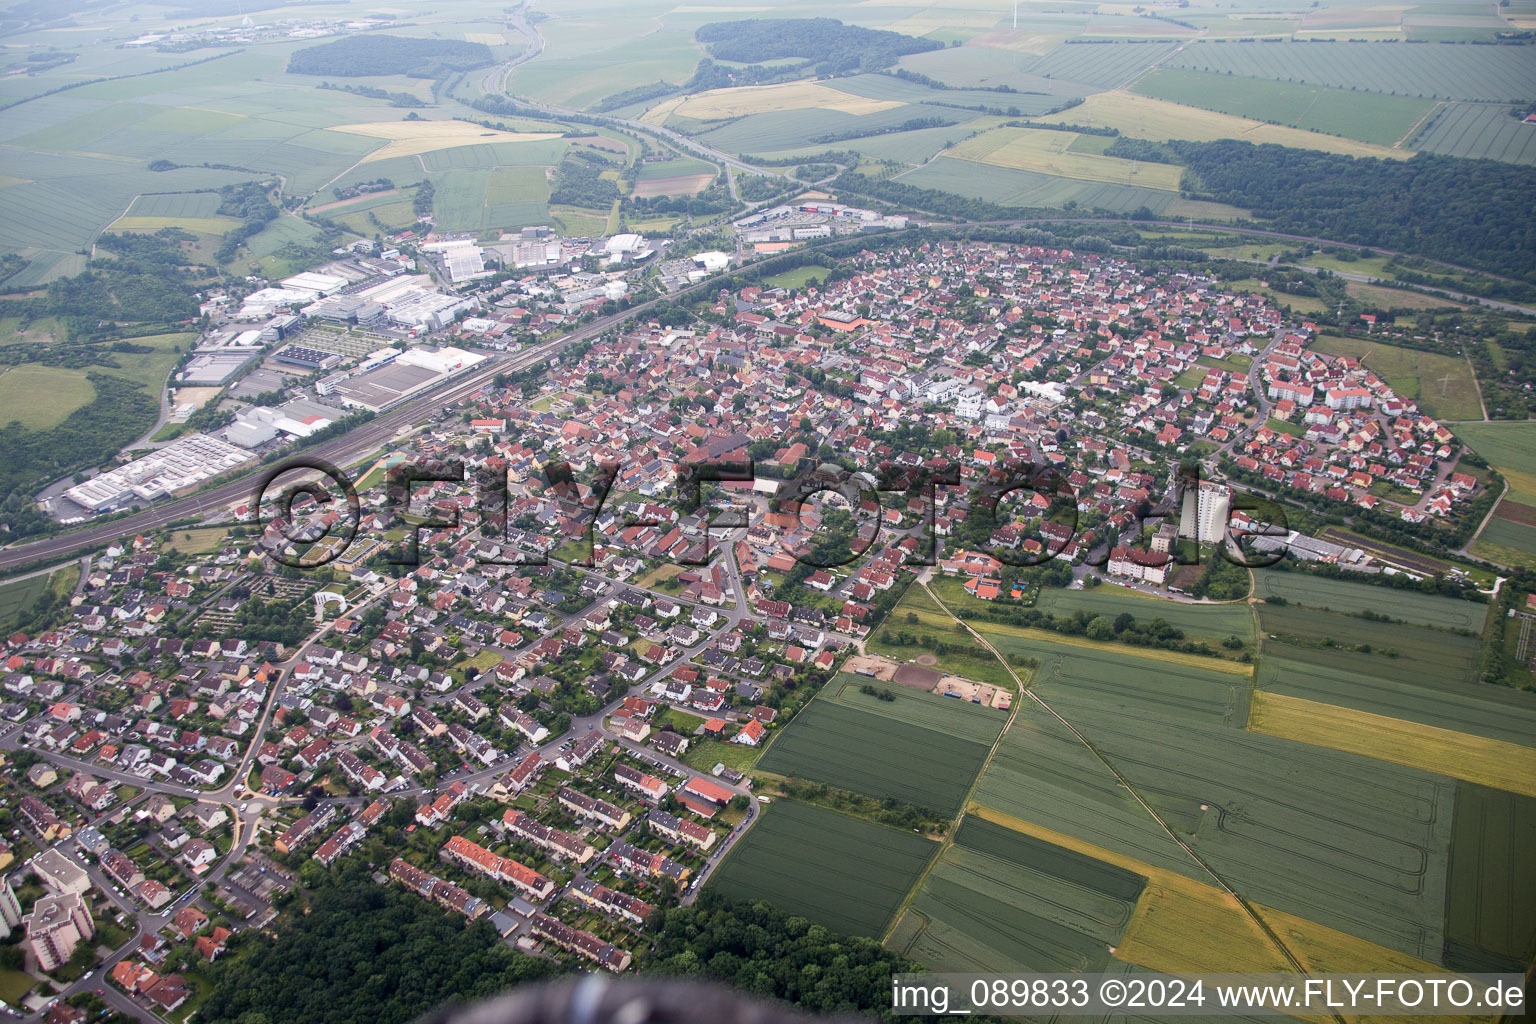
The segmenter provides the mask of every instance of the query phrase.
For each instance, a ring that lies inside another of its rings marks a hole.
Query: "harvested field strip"
[[[989,752],[986,744],[959,740],[936,730],[915,726],[828,701],[812,701],[770,745],[759,762],[760,770],[816,781],[880,798],[889,797],[946,815],[957,811]]]
[[[1053,631],[978,620],[969,620],[971,625],[989,638],[1008,637],[1029,640],[1044,644],[1054,644],[1090,650],[1106,651],[1140,659],[1179,665],[1238,676],[1252,676],[1253,666],[1216,658],[1159,649],[1120,644],[1095,642],[1084,637],[1058,633]]]
[[[1536,875],[1527,867],[1531,849],[1536,849],[1536,800],[1465,782],[1457,790],[1454,833],[1447,888],[1446,964],[1465,970],[1491,971],[1524,970],[1536,945]]]
[[[738,899],[767,899],[790,913],[799,914],[841,933],[878,936],[938,849],[938,844],[909,833],[851,818],[832,811],[782,799],[765,808],[761,819],[748,831],[710,879],[709,886]]]
[[[858,115],[877,112],[902,106],[901,102],[873,99],[852,95],[827,86],[808,82],[774,85],[750,86],[713,90],[689,96],[672,109],[675,115],[703,120],[719,119],[773,111],[801,109],[827,109]]]
[[[1527,747],[1275,693],[1257,691],[1253,694],[1249,730],[1384,760],[1528,796],[1536,796],[1536,747]]]
[[[847,673],[840,673],[823,688],[816,698],[903,723],[941,732],[960,740],[991,745],[1007,720],[1007,712],[894,684],[877,683],[877,688],[891,692],[896,699],[888,701],[861,692],[860,687],[872,681]]]
[[[1292,603],[1347,613],[1368,611],[1412,623],[1444,628],[1480,631],[1486,618],[1488,605],[1426,593],[1334,579],[1296,572],[1257,570],[1255,595],[1260,598],[1281,597]]]
[[[1350,156],[1371,156],[1387,159],[1409,159],[1413,153],[1305,130],[1277,125],[1119,91],[1090,94],[1081,104],[1061,112],[1044,116],[1040,120],[1063,124],[1116,128],[1127,136],[1158,141],[1177,139],[1208,141],[1229,138],[1260,144],[1271,143]]]
[[[1496,517],[1524,525],[1536,527],[1536,507],[1511,501],[1506,499],[1500,502],[1495,513]]]
[[[984,819],[1145,877],[1148,881],[1115,954],[1119,959],[1165,973],[1220,972],[1287,973],[1292,967],[1233,898],[1214,887],[982,805],[972,804],[968,812]],[[1433,964],[1262,905],[1252,905],[1255,912],[1280,934],[1309,971],[1362,972],[1446,973]]]

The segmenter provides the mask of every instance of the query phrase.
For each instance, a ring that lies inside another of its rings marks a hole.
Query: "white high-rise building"
[[[0,878],[0,938],[7,938],[12,930],[20,925],[22,918],[21,908],[13,889],[8,879]]]
[[[1222,543],[1226,537],[1230,505],[1230,492],[1227,485],[1210,481],[1200,481],[1198,488],[1185,490],[1183,494],[1180,525],[1180,535],[1203,544]]]

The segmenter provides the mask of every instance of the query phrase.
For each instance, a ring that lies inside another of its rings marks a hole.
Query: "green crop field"
[[[1413,97],[1519,102],[1530,92],[1529,57],[1518,47],[1450,46],[1411,46],[1412,59],[1407,59],[1403,45],[1377,42],[1203,42],[1190,45],[1167,58],[1165,65],[1223,74],[1305,83]]]
[[[1536,528],[1509,519],[1496,516],[1489,520],[1479,537],[1482,541],[1527,554],[1536,554]],[[0,378],[0,385],[4,384],[4,378]]]
[[[1159,214],[1178,201],[1178,193],[1167,190],[1076,179],[940,156],[920,167],[897,176],[898,182],[916,187],[938,189],[1007,205],[1025,207],[1058,207],[1073,201],[1083,208],[1129,213],[1143,206]]]
[[[732,897],[746,900],[766,899],[785,911],[806,917],[840,933],[878,937],[938,849],[938,844],[913,834],[856,819],[828,810],[782,799],[762,809],[762,817],[747,832],[709,880],[710,887]]]
[[[1480,631],[1487,615],[1487,605],[1410,590],[1398,589],[1287,571],[1255,570],[1257,598],[1280,597],[1289,602],[1346,613],[1371,612],[1407,622],[1441,628]]]
[[[1009,84],[1021,90],[1038,89],[1043,85],[1059,90],[1069,89],[1075,84],[1102,89],[1121,87],[1174,53],[1177,44],[1164,42],[1144,43],[1110,43],[1088,42],[1060,45],[1043,56],[1020,54],[986,48],[966,47],[910,56],[902,59],[902,66],[956,85]],[[984,68],[991,77],[983,82],[983,75],[970,68]]]
[[[211,218],[217,214],[221,198],[214,192],[175,193],[138,196],[128,209],[126,217],[152,217],[184,219]]]
[[[984,743],[961,740],[943,732],[831,701],[813,700],[771,744],[757,763],[760,770],[827,784],[878,798],[890,797],[946,816],[955,813],[985,760],[988,748]]]
[[[1361,662],[1376,666],[1372,674],[1390,678],[1421,673],[1450,682],[1471,683],[1476,679],[1479,642],[1475,637],[1393,622],[1378,622],[1342,614],[1290,605],[1263,605],[1260,611],[1260,626],[1266,635],[1265,649],[1303,660],[1330,661],[1338,651],[1333,645],[1358,648],[1349,652],[1367,655]]]
[[[1320,335],[1311,347],[1332,355],[1359,358],[1364,365],[1388,382],[1399,396],[1416,401],[1424,411],[1437,418],[1448,420],[1475,420],[1483,418],[1475,377],[1471,366],[1465,360],[1439,354],[1384,345],[1374,340],[1327,335]]]
[[[1459,438],[1503,474],[1511,485],[1508,497],[1536,505],[1536,422],[1457,423],[1454,428]]]
[[[990,745],[996,738],[1008,716],[1008,712],[892,683],[879,683],[865,677],[843,672],[827,683],[816,699],[868,712],[891,720],[941,732],[960,740]],[[873,685],[894,695],[890,702],[860,691],[863,685]]]
[[[688,175],[713,174],[717,171],[716,166],[703,160],[688,158],[680,158],[671,160],[642,163],[638,176],[637,181],[647,181]]]
[[[1372,655],[1335,651],[1323,655],[1288,646],[1266,645],[1255,685],[1264,690],[1516,744],[1536,744],[1536,699],[1524,691],[1447,679]]]
[[[1390,146],[1406,138],[1434,106],[1434,101],[1407,97],[1357,92],[1306,84],[1213,74],[1165,67],[1138,79],[1133,91],[1141,95],[1268,122]]]
[[[1536,164],[1536,127],[1511,114],[1519,108],[1501,103],[1452,102],[1444,104],[1433,113],[1408,145],[1412,149],[1468,158],[1485,158],[1526,165]]]
[[[1088,590],[1042,589],[1035,605],[1037,609],[1059,616],[1071,615],[1080,610],[1094,616],[1105,615],[1112,617],[1128,611],[1141,623],[1160,618],[1189,635],[1220,640],[1234,635],[1246,640],[1253,639],[1254,627],[1252,611],[1244,604],[1203,605],[1154,598],[1127,589],[1107,585]]]
[[[1102,970],[1111,965],[1110,949],[1120,940],[1145,881],[1141,876],[969,814],[964,820],[953,843],[925,879],[891,943],[894,949],[934,970],[975,971],[1069,971]]]
[[[14,625],[21,613],[32,606],[47,590],[55,574],[50,573],[30,576],[23,579],[0,582],[0,628],[9,629]],[[73,578],[78,579],[78,571]]]
[[[1133,670],[1134,656],[1106,659],[1098,652],[1032,640],[1014,645],[1001,637],[994,640],[1011,655],[1040,659],[1032,690],[1081,732],[1154,808],[1247,898],[1419,957],[1440,958],[1446,857],[1453,783],[1414,769],[1245,731],[1247,679],[1148,663]],[[1199,878],[1198,868],[1143,812],[1093,754],[1051,717],[1026,704],[979,782],[977,802],[1153,865]]]
[[[1446,965],[1465,971],[1524,971],[1536,949],[1536,875],[1524,866],[1536,841],[1536,799],[1463,782],[1457,788],[1446,906]]]

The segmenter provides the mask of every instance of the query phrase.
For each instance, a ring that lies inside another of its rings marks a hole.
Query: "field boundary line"
[[[1207,874],[1216,882],[1220,889],[1235,899],[1243,911],[1285,958],[1295,972],[1304,977],[1310,976],[1310,972],[1274,929],[1253,909],[1253,905],[1241,895],[1186,842],[1179,836],[1139,793],[1130,782],[1083,733],[1032,690],[1023,688],[1021,681],[1021,692],[1036,703],[1069,731],[1114,777],[1125,790],[1172,840]],[[931,589],[925,579],[920,578],[919,582],[937,604],[960,623],[1013,673],[1012,667],[996,648],[967,623],[955,616]],[[1332,1011],[1330,1015],[1339,1024],[1345,1024],[1344,1018]],[[1017,712],[1017,706],[1010,718],[1010,725]]]
[[[960,803],[960,810],[952,821],[951,827],[940,842],[939,848],[904,897],[886,930],[880,937],[882,945],[894,934],[898,925],[910,910],[912,902],[935,867],[952,846],[981,780],[1025,703],[1020,699],[1013,702],[1008,717],[990,747]],[[1022,696],[1027,686],[1010,665],[991,645],[985,645],[1003,666],[1018,687]],[[920,578],[918,582],[934,601],[957,622],[963,624],[933,593],[925,581]]]
[[[999,627],[992,632],[1003,635],[1110,653],[1124,653],[1128,656],[1236,676],[1253,677],[1253,664],[1245,664],[1224,659],[1117,643],[1097,643],[1075,635],[1003,623],[996,623],[982,620],[982,628]],[[1254,591],[1250,583],[1250,597]],[[1238,603],[1239,599],[1234,599],[1231,603]]]
[[[1448,101],[1438,101],[1417,121],[1413,124],[1405,134],[1393,144],[1391,148],[1404,148],[1407,143],[1415,137],[1429,119],[1446,106]]]

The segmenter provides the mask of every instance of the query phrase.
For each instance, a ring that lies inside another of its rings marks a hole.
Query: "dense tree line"
[[[545,979],[562,972],[557,963],[525,955],[503,944],[488,923],[472,924],[398,888],[373,885],[360,869],[340,883],[328,883],[304,896],[306,914],[285,915],[269,935],[252,930],[239,933],[236,952],[208,968],[215,987],[199,1017],[215,1024],[406,1024],[434,1007],[488,997],[523,983]]]
[[[803,19],[750,19],[704,24],[694,35],[716,59],[749,64],[766,60],[801,58],[818,63],[817,70],[826,73],[880,69],[894,64],[899,57],[942,48],[944,43],[893,32],[846,25],[832,18]]]
[[[766,902],[733,902],[706,889],[692,905],[665,910],[654,951],[641,962],[644,971],[702,978],[723,982],[760,998],[786,1001],[815,1014],[860,1014],[891,1021],[891,974],[922,969],[869,938],[842,936],[804,918],[788,914]]]
[[[397,75],[425,78],[434,78],[452,71],[463,71],[492,64],[493,56],[487,45],[459,40],[422,38],[375,34],[357,34],[332,42],[302,49],[292,53],[287,69],[289,73],[349,77]]]
[[[899,124],[876,128],[852,129],[813,136],[807,140],[813,144],[829,144],[856,139],[929,128],[954,126],[958,121],[933,116],[909,119]]]
[[[1421,153],[1406,161],[1355,158],[1266,144],[1224,140],[1204,143],[1175,141],[1168,144],[1194,176],[1190,188],[1200,196],[1248,209],[1281,231],[1415,253],[1536,283],[1536,208],[1529,199],[1536,190],[1536,169],[1512,164]]]
[[[891,180],[879,179],[855,172],[844,172],[831,183],[831,187],[837,192],[849,192],[871,197],[902,208],[915,209],[963,220],[993,220],[1024,216],[1029,212],[1021,208],[1004,206],[986,200],[969,198],[947,191],[911,186]]]
[[[338,85],[323,81],[318,88],[343,91],[371,98],[389,101],[390,106],[400,108],[418,108],[426,106],[426,102],[413,94],[406,92],[391,92],[377,87],[349,85]]]

